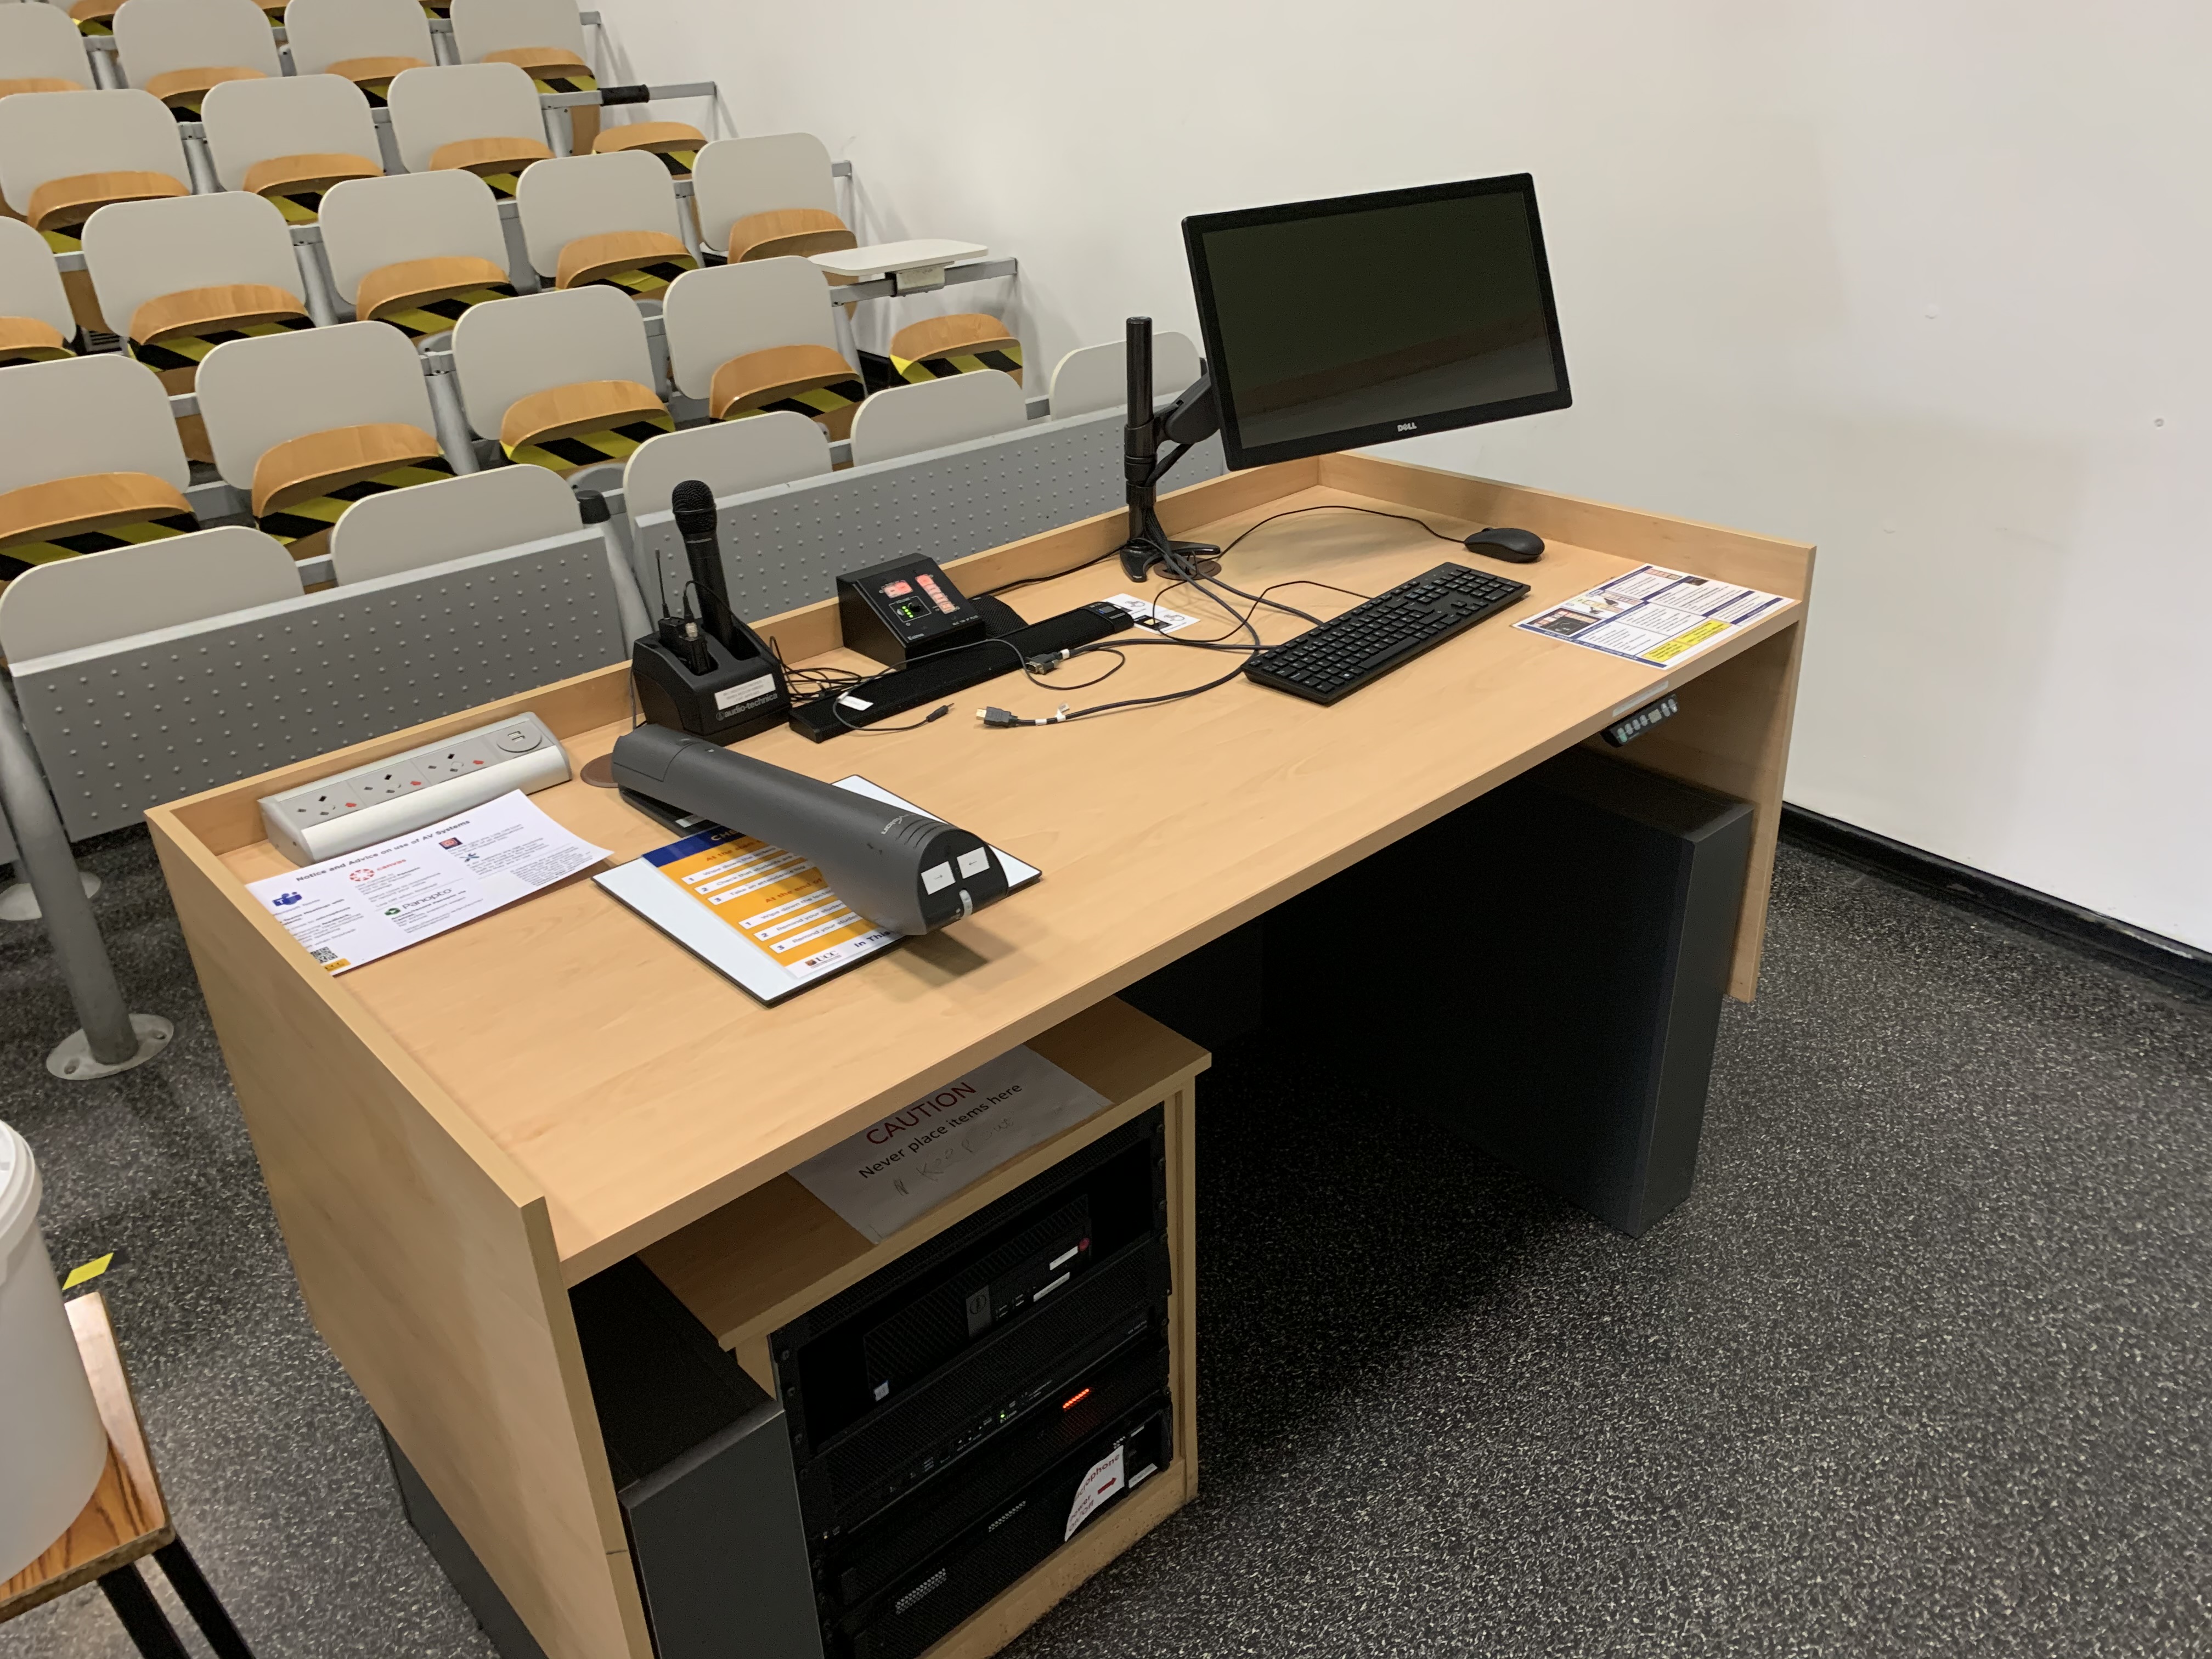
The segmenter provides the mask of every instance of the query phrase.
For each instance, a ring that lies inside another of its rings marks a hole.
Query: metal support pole
[[[155,1551],[155,1558],[179,1597],[218,1659],[256,1659],[252,1652],[180,1538]]]
[[[223,187],[216,171],[211,155],[202,131],[194,125],[181,134],[193,193],[210,194],[222,193]]]
[[[422,352],[422,360],[439,441],[457,477],[481,471],[472,434],[459,391],[450,349]]]
[[[318,227],[301,225],[290,228],[295,258],[303,278],[305,297],[311,317],[318,326],[329,326],[350,318],[351,306],[340,304]]]
[[[100,1585],[142,1659],[189,1659],[188,1653],[134,1564],[126,1564],[100,1577]]]
[[[94,49],[88,53],[95,88],[100,89],[124,89],[126,86],[117,58],[110,52]]]
[[[82,1026],[47,1056],[48,1071],[67,1079],[88,1079],[131,1068],[159,1054],[174,1035],[168,1022],[156,1016],[131,1013],[123,1000],[90,903],[83,892],[59,816],[46,786],[11,691],[0,689],[0,802],[19,852],[21,866],[36,893],[50,940]]]
[[[615,592],[621,635],[616,642],[618,660],[627,657],[634,641],[654,632],[636,574],[634,544],[626,517],[613,511],[611,504],[602,491],[588,489],[579,491],[579,503],[586,523],[597,525],[602,536],[610,576]]]

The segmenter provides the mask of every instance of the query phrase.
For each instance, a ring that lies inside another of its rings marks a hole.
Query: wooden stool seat
[[[219,1659],[253,1659],[253,1655],[173,1528],[102,1295],[92,1291],[67,1303],[68,1315],[109,1442],[107,1460],[92,1496],[70,1527],[41,1556],[0,1587],[0,1623],[97,1581],[140,1652],[147,1659],[168,1659],[186,1651],[133,1564],[152,1554]]]

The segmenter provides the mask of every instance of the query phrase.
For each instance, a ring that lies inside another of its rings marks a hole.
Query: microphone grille
[[[672,493],[671,509],[679,534],[686,536],[714,534],[718,517],[712,490],[705,482],[694,479],[677,483]]]

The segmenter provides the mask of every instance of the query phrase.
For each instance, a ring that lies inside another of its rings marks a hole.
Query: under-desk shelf
[[[1030,1040],[1030,1047],[1103,1096],[1111,1104],[1090,1118],[1012,1158],[888,1238],[872,1244],[788,1174],[769,1182],[641,1253],[641,1257],[763,1387],[774,1392],[767,1348],[768,1334],[866,1277],[1155,1104],[1188,1090],[1210,1059],[1204,1050],[1118,1000],[1109,999]]]

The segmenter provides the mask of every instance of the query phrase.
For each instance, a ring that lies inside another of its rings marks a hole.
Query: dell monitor
[[[1182,222],[1212,392],[1229,467],[1245,468],[1571,406],[1571,398],[1532,179],[1528,173],[1194,216]]]

